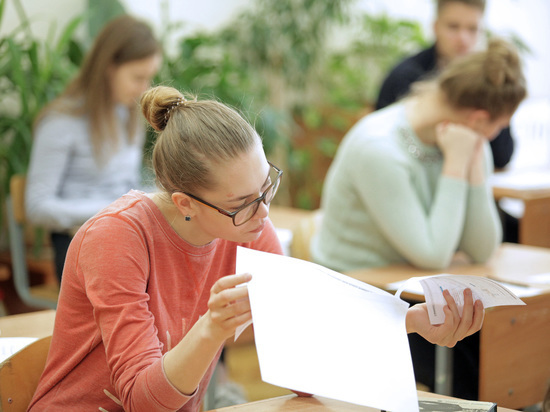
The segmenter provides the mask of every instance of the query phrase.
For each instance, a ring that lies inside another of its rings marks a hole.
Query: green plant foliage
[[[119,0],[88,0],[88,35],[89,39],[94,39],[103,27],[106,22],[117,16],[125,13],[125,9],[121,4]]]
[[[332,54],[327,61],[325,80],[325,86],[328,94],[327,99],[331,104],[353,110],[375,102],[379,89],[384,78],[392,67],[403,58],[420,50],[428,45],[419,23],[405,20],[393,19],[385,15],[373,16],[367,14],[358,17],[350,38],[354,39],[347,47]]]
[[[356,113],[372,103],[385,73],[403,56],[419,49],[426,44],[420,25],[412,22],[391,19],[386,16],[355,15],[351,7],[355,0],[257,0],[225,26],[214,32],[196,34],[179,40],[177,51],[166,57],[156,82],[192,92],[200,97],[214,97],[238,109],[254,125],[263,139],[268,157],[280,147],[287,155],[282,165],[286,170],[293,204],[300,207],[317,205],[324,172],[311,172],[317,167],[325,168],[332,158],[342,137],[351,125]],[[169,38],[180,25],[169,23],[163,38]],[[336,47],[333,43],[335,38],[343,33],[350,41]],[[148,142],[154,141],[152,132]]]
[[[259,0],[224,27],[212,33],[201,33],[179,40],[177,53],[165,57],[164,65],[158,77],[158,83],[171,85],[181,90],[187,90],[201,97],[214,97],[238,109],[256,128],[263,139],[266,151],[270,153],[278,146],[290,146],[289,138],[294,127],[292,108],[296,101],[302,101],[307,89],[311,84],[308,80],[308,76],[321,59],[323,47],[328,31],[333,25],[346,19],[346,7],[354,0],[342,0],[335,2],[331,0]],[[169,25],[162,38],[168,38],[177,26]]]
[[[2,100],[0,107],[0,161],[1,193],[7,193],[9,178],[16,173],[25,173],[28,166],[32,142],[32,127],[34,118],[42,107],[62,91],[70,77],[75,73],[83,55],[81,47],[74,39],[74,32],[81,22],[81,16],[71,20],[55,40],[55,32],[52,28],[46,40],[40,40],[34,37],[27,17],[19,0],[14,1],[22,24],[13,32],[0,39],[0,93]],[[0,0],[0,10],[4,10],[6,0]]]

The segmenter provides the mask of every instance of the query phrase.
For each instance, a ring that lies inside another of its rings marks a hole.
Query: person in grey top
[[[145,130],[139,116],[138,99],[150,85],[151,80],[160,67],[162,56],[160,44],[147,24],[125,14],[109,22],[99,34],[85,59],[79,72],[61,95],[47,105],[39,114],[35,122],[34,138],[26,186],[26,211],[28,220],[49,230],[54,248],[57,275],[60,280],[67,249],[74,230],[104,207],[133,188],[140,188],[143,146],[145,138]]]

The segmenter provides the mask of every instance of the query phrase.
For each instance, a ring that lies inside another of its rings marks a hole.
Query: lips
[[[265,227],[265,222],[264,222],[259,226],[257,226],[259,227],[251,231],[253,233],[257,233],[262,232]]]

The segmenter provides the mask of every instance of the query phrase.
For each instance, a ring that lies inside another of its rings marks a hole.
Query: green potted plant
[[[236,107],[253,123],[264,140],[266,152],[287,171],[283,189],[277,199],[279,203],[310,209],[318,207],[323,179],[340,139],[354,121],[368,110],[381,78],[393,63],[407,53],[418,49],[425,44],[419,24],[410,22],[366,15],[354,16],[351,7],[355,0],[334,1],[330,0],[258,0],[219,30],[186,37],[180,40],[177,52],[165,58],[164,66],[159,75],[158,82],[194,92],[200,95],[212,96]],[[352,41],[336,48],[333,39],[339,32]],[[402,41],[402,36],[410,37],[410,41]],[[168,32],[175,26],[169,23]]]
[[[13,3],[20,19],[20,25],[11,33],[5,35],[0,38],[0,93],[2,100],[0,107],[0,198],[2,211],[5,201],[5,196],[9,190],[9,182],[12,175],[26,172],[28,165],[32,143],[32,131],[33,121],[39,110],[49,101],[61,92],[69,78],[74,74],[82,57],[82,48],[74,38],[74,33],[83,18],[78,17],[71,20],[54,42],[55,31],[51,29],[47,39],[39,40],[33,35],[30,22],[25,13],[20,0],[14,0]],[[0,25],[6,4],[6,0],[0,0]]]
[[[0,93],[2,97],[0,104],[0,234],[5,234],[4,209],[6,195],[9,191],[9,181],[14,174],[25,174],[28,167],[32,145],[32,133],[34,120],[39,111],[62,91],[78,69],[84,56],[85,40],[77,40],[76,31],[87,17],[91,33],[107,19],[123,11],[118,2],[106,1],[90,4],[87,11],[71,20],[58,30],[53,22],[45,39],[35,35],[32,30],[32,22],[25,11],[21,0],[13,0],[12,3],[17,13],[20,25],[11,32],[2,34],[0,38]],[[0,28],[2,23],[7,0],[0,0]],[[34,238],[41,239],[40,233]]]

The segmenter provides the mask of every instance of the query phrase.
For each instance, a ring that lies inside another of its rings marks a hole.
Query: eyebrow
[[[249,195],[240,196],[240,197],[229,200],[227,202],[231,203],[248,199],[249,197],[253,195],[254,194],[247,194]],[[267,176],[262,186],[262,188],[265,187],[266,184],[269,179],[271,171],[271,166],[269,166],[269,168]]]

